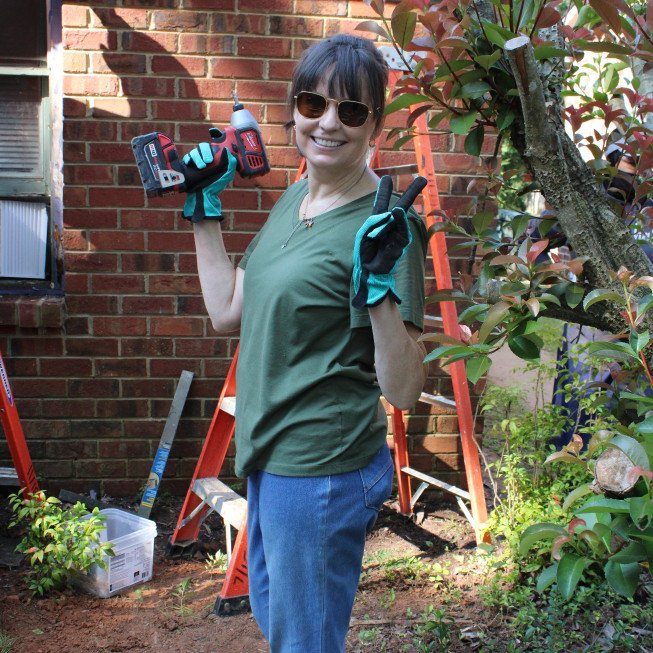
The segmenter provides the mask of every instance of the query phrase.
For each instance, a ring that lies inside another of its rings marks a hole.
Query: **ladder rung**
[[[223,520],[235,528],[240,529],[246,516],[247,504],[246,500],[235,492],[225,484],[214,477],[196,479],[193,488],[193,492],[203,500],[211,509],[220,514]]]
[[[437,406],[456,407],[456,403],[455,400],[445,397],[441,395],[434,395],[426,393],[422,393],[420,396],[419,401],[433,405]]]
[[[440,326],[443,322],[443,318],[439,316],[424,315],[424,325],[429,326]]]
[[[374,171],[378,176],[389,175],[416,174],[419,170],[417,164],[403,164],[405,165],[400,165],[383,167],[375,168]]]
[[[221,410],[222,410],[230,415],[235,416],[236,404],[236,396],[226,396],[222,398],[222,402],[220,406]]]
[[[0,485],[19,485],[19,481],[18,476],[15,469],[10,467],[0,467]]]
[[[408,466],[400,468],[402,472],[410,476],[417,478],[422,481],[440,488],[465,499],[469,500],[471,495],[467,491],[440,480]]]

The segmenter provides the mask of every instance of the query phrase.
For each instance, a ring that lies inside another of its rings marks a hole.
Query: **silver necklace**
[[[305,197],[306,204],[301,217],[296,223],[288,237],[281,246],[282,249],[286,247],[293,236],[302,224],[307,229],[311,228],[314,223],[314,217],[307,217],[307,215],[310,203],[308,199],[308,192]],[[358,184],[364,175],[367,169],[367,166],[365,166],[360,176],[355,181],[339,194],[336,197],[322,212],[323,214],[328,212],[338,201]]]

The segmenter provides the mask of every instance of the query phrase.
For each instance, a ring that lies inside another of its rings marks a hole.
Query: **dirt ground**
[[[73,590],[45,599],[31,599],[24,582],[26,566],[9,568],[0,564],[0,633],[15,639],[13,649],[0,649],[1,653],[116,653],[120,652],[185,653],[256,653],[268,651],[266,644],[250,613],[221,617],[212,614],[224,574],[210,572],[201,553],[188,560],[166,558],[165,547],[177,521],[182,499],[159,498],[151,518],[157,523],[152,579],[105,600]],[[387,502],[367,543],[362,575],[347,643],[347,653],[421,653],[425,651],[467,652],[476,650],[492,639],[500,643],[487,650],[502,651],[508,636],[504,615],[483,605],[478,592],[489,571],[476,548],[473,530],[457,508],[446,502],[418,504],[413,517],[399,515],[397,502]],[[515,382],[514,367],[520,363],[507,351],[493,364],[491,382]],[[206,548],[225,548],[222,524],[217,515],[208,519],[200,537]],[[7,531],[9,512],[6,494],[0,494],[0,550],[3,538],[17,535]],[[436,644],[436,636],[450,636],[451,643],[445,647]],[[180,599],[178,587],[188,579],[192,582]],[[138,506],[121,503],[121,508],[135,512]],[[17,544],[17,540],[3,542],[5,551]]]
[[[24,583],[25,567],[0,570],[0,631],[15,639],[13,652],[52,653],[182,652],[187,653],[259,653],[268,649],[250,613],[223,617],[211,614],[224,574],[210,572],[200,554],[189,560],[174,560],[164,556],[165,545],[177,519],[179,504],[169,500],[151,515],[157,523],[153,579],[106,600],[72,590],[46,599],[31,599]],[[400,515],[391,501],[383,510],[367,544],[363,571],[348,639],[347,652],[440,650],[416,648],[430,638],[420,631],[434,610],[444,607],[454,641],[450,651],[470,651],[478,647],[479,630],[487,634],[501,624],[485,610],[476,592],[480,577],[473,533],[467,521],[452,507],[421,505],[412,519]],[[221,523],[211,517],[201,539],[224,548]],[[188,578],[193,582],[181,600],[174,593],[177,586]],[[7,509],[5,497],[0,499],[5,517],[0,527],[0,536],[6,536]]]

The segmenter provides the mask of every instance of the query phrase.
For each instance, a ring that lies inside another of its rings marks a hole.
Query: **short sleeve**
[[[252,240],[247,247],[239,263],[238,262],[238,267],[244,270],[246,269],[247,263],[259,240],[261,236],[261,231],[259,231]]]
[[[407,250],[399,262],[395,275],[396,290],[401,300],[398,308],[403,321],[413,323],[418,329],[423,330],[425,299],[425,264],[427,249],[427,238],[426,229],[421,218],[411,211],[408,216],[412,236],[412,240]],[[357,309],[351,307],[350,322],[352,328],[369,327],[370,321],[367,308]],[[353,281],[350,290],[350,300],[354,298]]]

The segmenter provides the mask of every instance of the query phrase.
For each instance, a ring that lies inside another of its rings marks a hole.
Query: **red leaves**
[[[536,21],[535,26],[536,29],[550,27],[561,21],[560,13],[549,5],[545,5],[539,14]]]
[[[610,27],[612,29],[617,33],[621,33],[622,29],[619,14],[619,9],[621,9],[624,13],[628,11],[627,7],[620,6],[626,4],[619,0],[589,0],[589,4]]]

